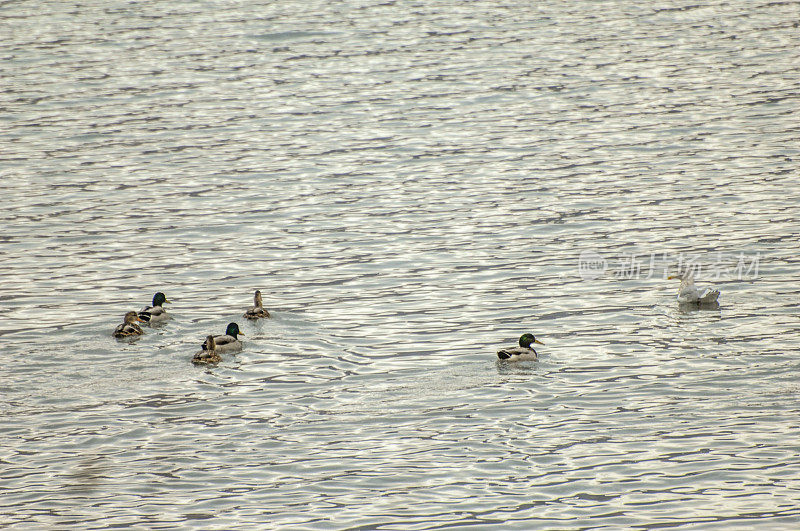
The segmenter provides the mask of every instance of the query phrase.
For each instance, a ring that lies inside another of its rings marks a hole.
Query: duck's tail
[[[511,358],[512,354],[506,350],[499,350],[497,353],[499,359],[503,360]]]
[[[699,298],[700,304],[710,304],[716,302],[720,294],[720,291],[715,289],[706,289]]]

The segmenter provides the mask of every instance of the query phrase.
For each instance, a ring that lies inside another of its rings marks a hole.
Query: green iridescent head
[[[535,338],[533,334],[527,333],[521,336],[519,340],[519,345],[524,348],[531,348],[532,343],[543,344],[543,343]]]
[[[239,335],[244,335],[239,329],[238,325],[235,323],[231,323],[227,326],[226,330],[226,334],[235,338]]]

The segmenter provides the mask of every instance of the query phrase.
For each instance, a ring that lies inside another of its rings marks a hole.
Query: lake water
[[[728,529],[732,528],[795,529],[800,521],[800,260],[797,252],[800,235],[800,2],[745,2],[539,2],[218,2],[89,0],[85,2],[5,2],[0,5],[0,188],[5,201],[0,213],[0,360],[0,526],[23,529],[193,528],[372,529]],[[110,336],[125,312],[149,304],[155,291],[165,291],[173,320],[130,343]],[[664,276],[688,265],[701,267],[697,284],[714,284],[722,291],[719,310],[697,311],[677,308],[677,282]],[[189,363],[207,333],[221,333],[231,320],[243,327],[244,350],[212,368]],[[539,362],[499,363],[494,352],[530,330],[543,342]],[[240,317],[259,288],[274,318],[253,325]]]

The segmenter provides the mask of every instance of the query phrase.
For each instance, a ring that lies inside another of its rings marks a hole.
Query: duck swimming
[[[143,329],[136,323],[137,321],[141,322],[142,320],[135,311],[130,311],[125,314],[123,323],[116,327],[112,334],[114,337],[118,338],[143,335]]]
[[[511,347],[499,350],[497,353],[499,359],[507,361],[523,361],[527,360],[534,361],[538,360],[538,355],[531,345],[534,343],[543,344],[535,338],[533,334],[527,333],[521,336],[519,340],[519,346]]]
[[[213,335],[208,335],[202,349],[194,355],[192,362],[196,364],[211,364],[221,362],[221,357],[217,350],[215,340]]]
[[[260,290],[256,290],[254,297],[254,306],[246,311],[243,317],[248,319],[255,320],[262,318],[269,318],[270,316],[269,312],[263,308],[262,297]]]
[[[153,298],[152,306],[146,306],[139,312],[139,316],[142,321],[152,324],[160,323],[170,319],[170,315],[166,312],[162,306],[165,303],[170,303],[162,292],[156,292]]]
[[[227,327],[224,335],[212,336],[214,346],[217,353],[237,352],[242,350],[242,344],[237,335],[243,335],[236,323],[230,323]],[[203,350],[207,350],[208,339],[203,344]]]
[[[694,284],[693,272],[688,270],[682,275],[671,275],[667,279],[680,279],[681,281],[677,298],[679,305],[712,306],[718,306],[717,300],[720,294],[718,290],[711,288],[706,288],[701,291]]]

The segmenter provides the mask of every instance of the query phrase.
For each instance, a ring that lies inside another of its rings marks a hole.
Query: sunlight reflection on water
[[[364,528],[407,529],[497,524],[509,529],[599,527],[790,527],[800,516],[797,402],[798,205],[796,108],[798,45],[793,4],[607,5],[545,3],[532,8],[490,2],[463,4],[445,0],[417,6],[272,3],[203,6],[190,2],[48,4],[47,11],[16,3],[4,7],[15,28],[0,45],[5,62],[0,167],[6,200],[0,237],[0,327],[4,348],[2,524],[93,529],[122,526],[224,529],[253,524],[296,529]],[[758,275],[724,274],[714,281],[722,293],[718,311],[686,311],[675,304],[675,284],[656,275],[620,275],[622,260],[659,254],[697,257],[708,266],[721,254],[759,259]],[[157,289],[167,292],[173,320],[134,341],[116,341],[109,335],[126,311],[147,305]],[[232,319],[243,327],[245,349],[214,367],[195,367],[188,361],[208,332],[221,333]],[[539,362],[499,363],[494,353],[529,330],[543,340]],[[253,324],[240,318],[258,288],[274,318]],[[579,268],[587,251],[607,262],[589,279]]]

